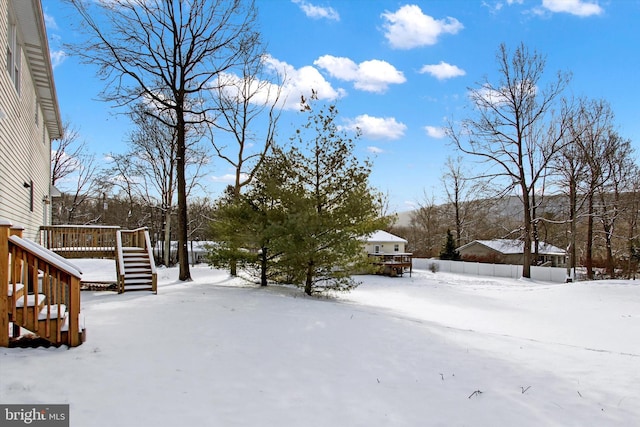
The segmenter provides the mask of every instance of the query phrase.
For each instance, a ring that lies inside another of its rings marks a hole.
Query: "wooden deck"
[[[391,276],[392,277],[401,276],[408,271],[410,278],[412,273],[412,253],[369,253],[368,255],[374,265],[378,265],[378,274]]]
[[[144,227],[133,230],[122,230],[117,226],[56,225],[54,226],[41,226],[41,243],[48,249],[65,258],[99,258],[114,259],[116,264],[117,278],[117,288],[120,293],[130,290],[149,290],[157,294],[157,276],[148,229]]]
[[[42,245],[47,248],[66,258],[102,258],[115,259],[117,254],[116,247],[116,236],[121,227],[116,226],[92,226],[70,225],[58,225],[54,226],[40,226],[41,233],[40,237]]]

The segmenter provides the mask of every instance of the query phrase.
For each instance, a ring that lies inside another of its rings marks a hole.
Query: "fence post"
[[[5,220],[0,220],[0,347],[9,347],[9,298],[8,294],[9,286],[9,238],[11,223]]]

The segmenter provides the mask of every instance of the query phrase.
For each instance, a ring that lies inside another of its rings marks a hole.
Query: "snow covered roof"
[[[460,247],[458,250],[465,248],[473,244],[477,243],[485,246],[503,254],[523,254],[523,243],[521,240],[513,239],[494,239],[492,240],[476,240]],[[567,251],[541,241],[539,243],[539,253],[549,255],[565,255]],[[535,249],[535,243],[532,241],[532,253]]]
[[[389,242],[408,243],[407,240],[400,237],[387,232],[386,231],[378,230],[373,233],[365,239],[368,243],[377,242]]]

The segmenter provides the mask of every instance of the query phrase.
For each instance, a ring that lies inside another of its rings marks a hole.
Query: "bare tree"
[[[622,138],[615,132],[610,132],[607,136],[607,144],[609,148],[607,155],[602,161],[607,172],[608,179],[597,189],[599,202],[597,208],[597,216],[603,228],[605,247],[607,272],[610,277],[615,277],[615,264],[613,242],[616,232],[616,223],[626,208],[622,200],[625,193],[632,189],[632,179],[635,167],[632,158],[633,151],[630,141]]]
[[[566,143],[563,148],[553,160],[550,166],[558,178],[558,185],[568,199],[567,223],[569,228],[568,244],[567,251],[570,259],[567,265],[567,278],[576,279],[577,253],[577,221],[585,198],[580,196],[578,188],[585,178],[586,170],[586,157],[579,141],[585,128],[583,121],[585,116],[582,112],[583,104],[568,122],[568,131],[565,135]]]
[[[99,190],[96,181],[98,166],[94,155],[83,154],[82,159],[82,164],[78,166],[70,177],[74,178],[68,185],[69,190],[65,191],[68,197],[63,197],[58,208],[59,212],[58,217],[61,223],[72,224],[82,224],[93,223],[99,221],[99,217],[87,216],[91,213],[85,210],[83,215],[78,215],[78,208],[88,201]]]
[[[276,82],[271,82],[265,70],[265,60],[267,56],[257,38],[241,52],[240,62],[236,68],[237,74],[226,73],[220,75],[216,91],[217,115],[214,125],[232,139],[232,147],[225,143],[225,139],[220,140],[212,138],[212,143],[217,155],[234,169],[234,182],[232,186],[235,198],[239,195],[243,187],[250,184],[273,144],[278,120],[281,112],[280,104],[281,86],[280,76],[276,76]]]
[[[278,120],[281,112],[280,102],[281,88],[280,76],[276,74],[274,83],[266,71],[265,62],[267,56],[260,41],[257,37],[241,53],[238,66],[226,73],[218,76],[217,95],[215,99],[218,107],[217,116],[214,122],[215,127],[223,132],[231,141],[226,138],[211,138],[216,155],[234,169],[234,181],[231,186],[233,199],[238,199],[243,188],[251,183],[273,144]],[[234,260],[230,265],[230,275],[237,275],[237,265]]]
[[[466,229],[471,221],[471,210],[477,210],[482,203],[481,197],[484,195],[485,187],[485,183],[479,180],[474,181],[469,177],[469,173],[464,167],[464,163],[462,157],[458,156],[455,158],[449,157],[445,166],[445,170],[441,180],[447,196],[447,208],[453,209],[453,217],[455,222],[456,244],[459,248],[463,241],[463,235],[469,235]],[[448,216],[449,221],[452,216]],[[475,200],[474,204],[470,203]]]
[[[640,223],[640,167],[636,165],[630,177],[630,186],[628,194],[627,207],[625,214],[625,221],[627,225],[627,237],[626,241],[628,253],[627,254],[627,278],[631,278],[635,279],[638,266],[638,261],[640,261],[640,230],[637,228]]]
[[[419,205],[418,209],[412,212],[409,232],[411,237],[409,239],[413,248],[413,252],[420,256],[432,257],[438,254],[442,240],[445,235],[446,229],[446,225],[441,221],[442,217],[442,209],[436,202],[433,194],[428,194],[425,190],[424,199]]]
[[[187,241],[187,187],[185,171],[187,131],[189,127],[205,123],[211,119],[213,105],[209,102],[211,89],[217,84],[217,77],[238,63],[243,50],[249,47],[257,35],[253,29],[256,16],[254,3],[238,0],[113,0],[96,2],[92,0],[68,0],[80,14],[88,40],[84,44],[71,47],[84,61],[99,66],[98,75],[107,83],[102,98],[120,107],[143,99],[152,103],[161,114],[153,116],[176,132],[176,168],[178,211],[178,234],[179,280],[190,280]],[[169,112],[175,121],[166,122],[164,112]]]
[[[86,155],[86,141],[80,141],[80,134],[77,128],[68,122],[63,123],[63,137],[53,142],[51,157],[51,184],[55,186],[59,181],[76,172],[83,162],[82,160]]]
[[[479,176],[500,183],[506,194],[513,192],[519,195],[522,205],[523,277],[529,277],[532,260],[533,226],[535,219],[535,201],[531,201],[536,187],[548,173],[549,162],[563,146],[564,120],[554,114],[554,108],[569,81],[569,75],[559,73],[546,87],[541,87],[546,62],[545,58],[536,52],[531,52],[522,44],[511,54],[504,45],[500,46],[497,56],[499,80],[496,85],[486,78],[475,88],[470,88],[470,97],[476,114],[462,121],[462,129],[457,131],[453,124],[449,124],[449,135],[455,144],[463,153],[476,156],[488,169]]]
[[[586,235],[585,264],[588,279],[593,279],[594,275],[593,267],[594,223],[596,216],[596,199],[598,191],[609,178],[609,171],[604,160],[610,157],[613,149],[611,145],[612,140],[608,138],[613,126],[613,113],[608,103],[602,100],[582,100],[577,115],[571,123],[573,139],[578,146],[584,162],[584,177],[578,191],[584,194],[586,207],[587,225]]]

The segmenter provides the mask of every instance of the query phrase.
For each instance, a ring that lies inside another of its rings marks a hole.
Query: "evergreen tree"
[[[365,271],[369,266],[363,247],[363,237],[387,226],[387,220],[379,217],[381,196],[370,187],[368,180],[371,171],[369,162],[360,163],[353,155],[354,143],[335,124],[337,110],[333,105],[314,113],[308,106],[304,111],[310,111],[308,122],[295,132],[290,149],[274,147],[245,193],[234,197],[231,192],[220,201],[211,230],[217,245],[210,250],[209,262],[214,266],[225,267],[234,262],[249,272],[259,272],[261,285],[266,285],[269,280],[301,286],[307,294],[330,290],[350,290],[358,284],[351,276],[355,271]]]
[[[363,248],[363,236],[386,226],[386,220],[378,217],[380,195],[370,187],[368,180],[371,171],[369,162],[360,163],[353,155],[354,141],[337,128],[335,121],[338,111],[334,104],[316,112],[307,107],[309,118],[306,124],[296,131],[296,135],[292,138],[293,146],[286,152],[276,150],[276,161],[272,164],[284,177],[277,189],[279,199],[286,214],[280,229],[285,233],[271,244],[282,254],[279,260],[280,268],[292,282],[303,287],[306,294],[327,290],[349,290],[358,284],[350,275],[368,264]]]
[[[459,253],[456,249],[455,239],[450,229],[447,230],[445,243],[441,251],[439,256],[441,260],[448,260],[459,261],[461,258]]]
[[[229,187],[223,197],[216,202],[209,229],[209,233],[215,244],[208,247],[207,262],[215,268],[227,268],[231,265],[246,265],[251,263],[255,257],[246,247],[250,244],[251,236],[246,227],[251,223],[251,213],[243,199],[234,196],[233,188]]]

